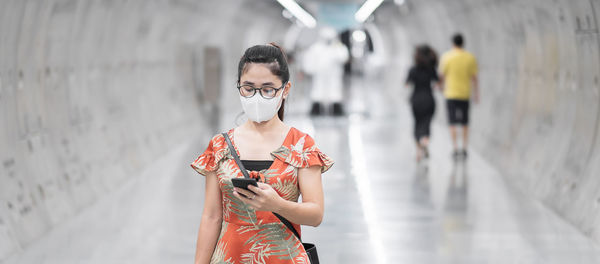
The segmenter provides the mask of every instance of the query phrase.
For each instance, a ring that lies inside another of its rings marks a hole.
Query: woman
[[[409,72],[406,82],[407,87],[413,86],[413,92],[410,99],[413,114],[415,121],[414,136],[416,141],[417,149],[416,160],[420,161],[423,157],[428,158],[428,148],[430,133],[430,125],[435,109],[435,102],[432,91],[432,82],[439,88],[439,79],[436,71],[437,57],[435,51],[426,45],[421,45],[416,48],[414,56],[414,63]]]
[[[291,88],[287,61],[282,49],[272,43],[268,45],[257,45],[246,50],[239,63],[238,70],[238,87],[241,103],[249,121],[227,132],[244,166],[258,182],[258,187],[249,186],[249,191],[233,187],[231,178],[243,176],[231,155],[224,136],[220,134],[212,138],[205,152],[190,165],[206,178],[204,209],[198,235],[195,263],[261,263],[309,263],[307,255],[299,239],[273,213],[277,213],[293,223],[296,230],[300,232],[300,225],[319,226],[323,216],[323,197],[321,174],[332,166],[333,161],[319,150],[310,136],[283,123],[284,105]],[[302,203],[297,202],[302,194]]]

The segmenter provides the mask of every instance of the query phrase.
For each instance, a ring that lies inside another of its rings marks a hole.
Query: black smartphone
[[[232,178],[231,181],[232,179],[233,186],[247,190],[251,192],[253,192],[248,189],[248,185],[252,185],[258,187],[257,181],[255,179],[247,178]],[[240,195],[244,196],[245,197],[244,195],[240,193]]]

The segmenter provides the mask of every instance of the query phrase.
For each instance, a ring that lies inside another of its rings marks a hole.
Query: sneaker
[[[464,148],[461,152],[461,156],[464,158],[467,158],[467,152]]]
[[[461,154],[461,152],[457,150],[454,150],[452,154],[453,159],[456,160],[460,158]]]

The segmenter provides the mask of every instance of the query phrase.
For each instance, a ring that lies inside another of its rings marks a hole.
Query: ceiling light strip
[[[301,7],[298,5],[296,1],[292,0],[277,0],[277,2],[278,2],[291,13],[306,26],[310,28],[314,28],[317,24],[315,18],[312,16]]]
[[[360,8],[355,14],[355,18],[358,22],[363,23],[374,11],[384,0],[367,0]]]

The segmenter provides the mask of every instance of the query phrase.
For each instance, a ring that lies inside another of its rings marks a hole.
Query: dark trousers
[[[435,101],[431,100],[411,100],[412,106],[412,111],[415,122],[414,133],[415,140],[418,141],[423,137],[429,137],[430,133],[430,126],[433,116],[435,112]]]

